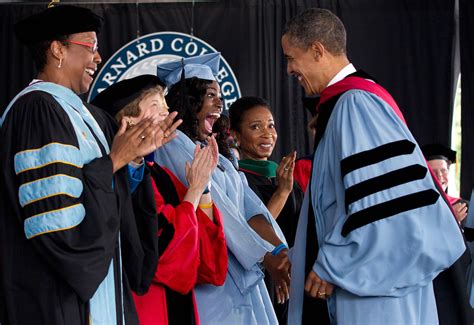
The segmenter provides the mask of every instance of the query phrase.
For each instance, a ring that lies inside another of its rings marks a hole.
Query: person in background
[[[214,205],[209,192],[203,193],[209,181],[210,174],[216,166],[218,157],[218,149],[214,137],[208,139],[210,145],[202,149],[196,146],[192,163],[186,165],[186,178],[189,186],[187,187],[177,179],[175,175],[165,168],[153,162],[149,162],[147,168],[151,172],[154,194],[135,204],[142,208],[156,202],[159,220],[158,236],[160,257],[150,289],[145,295],[134,295],[134,299],[141,324],[195,324],[200,322],[195,303],[193,289],[196,284],[206,283],[216,285],[223,285],[227,271],[227,252],[220,213]],[[151,75],[142,75],[137,77],[121,81],[109,87],[94,98],[92,103],[106,110],[120,122],[124,118],[131,127],[137,124],[144,118],[150,116],[162,122],[168,115],[168,108],[164,96],[164,90],[158,77]],[[165,133],[165,137],[172,136]]]
[[[438,180],[443,190],[446,194],[448,193],[449,179],[449,169],[451,165],[456,163],[456,151],[452,150],[444,145],[436,143],[437,144],[428,144],[421,147],[421,149],[433,173]],[[461,223],[466,218],[468,210],[468,201],[463,199],[446,195],[453,208],[457,220]]]
[[[240,154],[234,145],[235,141],[230,131],[230,120],[227,111],[223,111],[223,114],[216,121],[213,126],[213,133],[215,134],[216,140],[219,144],[219,153],[228,158],[233,164],[236,169],[238,169],[238,161],[240,157]]]
[[[392,97],[367,74],[356,70],[348,59],[346,52],[346,31],[340,19],[327,10],[310,7],[288,21],[282,33],[282,48],[287,61],[287,72],[296,78],[308,96],[321,95],[317,110],[315,149],[311,180],[305,196],[292,255],[292,281],[288,323],[293,325],[310,323],[367,324],[472,324],[472,316],[468,304],[464,277],[455,276],[456,272],[466,272],[461,265],[468,256],[460,228],[441,190],[437,188],[420,149],[407,127],[401,112]],[[316,309],[320,313],[317,319],[309,317]]]
[[[79,95],[88,91],[101,59],[98,49],[97,36],[103,20],[88,9],[73,6],[61,5],[44,10],[15,24],[16,35],[31,51],[38,73],[36,79],[13,99],[0,116],[0,133],[2,137],[0,169],[0,217],[2,306],[1,324],[138,324],[130,289],[143,294],[148,290],[158,258],[156,247],[157,218],[144,215],[134,215],[130,195],[127,164],[137,157],[151,153],[165,140],[162,133],[174,131],[178,124],[172,125],[173,115],[160,124],[145,118],[129,131],[123,122],[117,132],[117,125],[107,114],[91,105],[83,103]]]
[[[295,166],[293,174],[295,182],[297,182],[303,192],[306,192],[307,186],[310,181],[312,165],[313,155],[311,154],[298,158],[295,162]],[[319,97],[303,97],[303,105],[306,110],[310,112],[311,118],[309,122],[307,128],[310,136],[313,140],[315,138],[316,130],[316,122],[317,120],[316,107],[319,101]]]
[[[212,175],[210,189],[213,200],[223,217],[229,259],[228,272],[224,286],[220,287],[205,285],[198,285],[195,290],[198,309],[202,324],[278,324],[263,278],[261,263],[269,270],[274,281],[281,287],[287,299],[289,280],[288,248],[280,229],[262,202],[248,186],[244,177],[239,174],[233,164],[220,154],[217,168]],[[183,181],[184,177],[182,170],[184,163],[192,153],[195,143],[206,145],[206,140],[213,131],[216,121],[220,118],[224,104],[221,98],[220,87],[216,80],[220,58],[219,52],[162,64],[158,66],[158,76],[170,89],[166,98],[171,110],[179,112],[178,116],[184,119],[178,137],[163,148],[155,152],[155,161],[168,168]],[[224,136],[218,148],[227,143]]]
[[[235,101],[229,108],[229,113],[231,125],[231,131],[241,153],[241,160],[239,160],[239,170],[245,174],[250,187],[264,203],[282,230],[290,248],[293,246],[300,211],[303,198],[303,194],[300,188],[293,180],[296,151],[283,158],[280,164],[269,160],[277,141],[278,135],[268,101],[258,97],[242,97]],[[278,320],[280,324],[285,324],[287,320],[287,311],[288,305],[281,293],[273,284],[270,277],[265,277],[266,285],[273,303]]]

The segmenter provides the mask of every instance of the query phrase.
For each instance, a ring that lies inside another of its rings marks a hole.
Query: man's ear
[[[325,52],[325,48],[323,44],[317,41],[316,41],[312,43],[310,48],[313,56],[316,61],[318,61],[321,59]]]

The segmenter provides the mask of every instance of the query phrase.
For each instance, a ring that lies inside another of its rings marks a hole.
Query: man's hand
[[[310,271],[306,280],[304,288],[306,293],[313,298],[325,299],[331,295],[334,289],[333,285],[319,278],[319,277],[314,271]]]
[[[457,220],[460,223],[466,218],[468,210],[467,204],[464,202],[459,201],[452,206]]]

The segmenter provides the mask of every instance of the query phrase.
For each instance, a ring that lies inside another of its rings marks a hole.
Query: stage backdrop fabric
[[[394,96],[405,116],[410,129],[421,144],[431,142],[450,143],[453,90],[453,74],[454,0],[417,0],[411,1],[389,0],[382,1],[364,0],[323,0],[319,1],[287,0],[224,0],[209,2],[196,2],[194,9],[194,35],[220,51],[235,73],[243,95],[255,95],[264,97],[270,101],[280,136],[274,154],[274,160],[279,161],[284,154],[296,149],[300,157],[312,152],[312,142],[306,127],[310,117],[302,105],[303,92],[297,81],[286,74],[286,64],[281,48],[281,32],[285,22],[297,13],[309,7],[327,8],[337,14],[346,25],[348,36],[348,56],[357,68],[362,69],[372,75]],[[104,62],[121,47],[137,37],[137,31],[142,35],[162,31],[190,33],[192,17],[192,3],[101,4],[97,0],[97,4],[83,4],[105,18],[105,25],[99,37],[100,53]],[[1,4],[0,9],[0,22],[2,39],[0,89],[0,111],[35,75],[34,67],[26,50],[14,37],[12,24],[22,18],[45,8],[45,4]],[[474,155],[471,149],[464,149],[463,160],[472,162]],[[463,184],[471,184],[464,177],[467,172],[472,179],[472,167],[467,171],[463,165]],[[472,38],[472,27],[469,32],[466,26],[464,40]],[[473,6],[469,0],[461,0],[471,11]],[[463,111],[463,117],[468,121],[472,114]],[[465,89],[473,90],[463,82],[463,95]],[[472,50],[469,64],[472,65]],[[463,96],[463,105],[468,102]],[[465,131],[463,137],[469,134]]]

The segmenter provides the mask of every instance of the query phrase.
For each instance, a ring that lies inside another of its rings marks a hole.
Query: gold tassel
[[[57,4],[61,1],[59,0],[53,0],[48,4],[48,8],[51,8],[55,6],[55,4]]]

